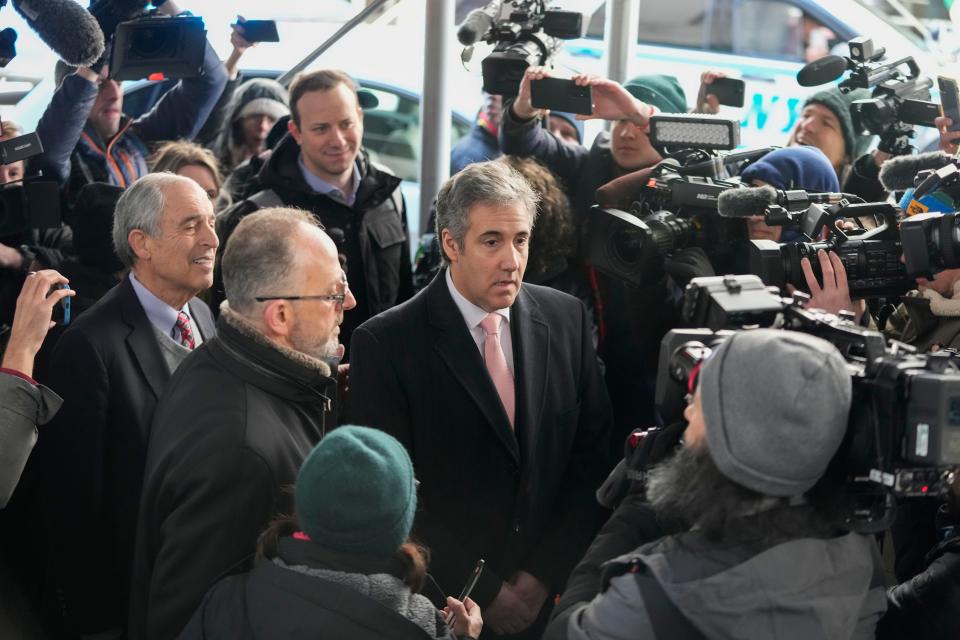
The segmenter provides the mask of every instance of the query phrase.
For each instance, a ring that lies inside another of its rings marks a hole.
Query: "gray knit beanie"
[[[796,332],[766,329],[740,331],[724,341],[703,366],[700,388],[707,447],[718,468],[727,478],[747,488],[768,496],[795,496],[807,492],[823,474],[844,437],[851,403],[852,385],[843,357],[833,345],[820,338]]]

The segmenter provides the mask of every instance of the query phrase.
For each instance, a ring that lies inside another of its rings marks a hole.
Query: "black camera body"
[[[0,237],[9,238],[20,236],[31,230],[53,229],[61,226],[60,195],[59,186],[55,181],[43,180],[41,176],[35,176],[13,183],[0,186]],[[43,145],[35,131],[11,139],[0,141],[0,164],[7,165],[22,161],[43,153]]]
[[[588,215],[584,245],[584,257],[587,263],[612,276],[636,286],[648,286],[661,277],[663,260],[673,252],[691,246],[698,246],[705,250],[716,268],[728,268],[732,266],[735,254],[746,245],[746,229],[741,221],[722,218],[717,212],[717,202],[720,194],[729,189],[740,187],[740,181],[682,174],[675,164],[663,163],[650,176],[628,211],[593,206]]]
[[[189,78],[201,75],[203,68],[206,34],[202,18],[189,16],[177,17],[155,16],[137,19],[119,24],[113,37],[110,60],[110,77],[116,80],[132,80],[144,78],[156,74],[174,78]]]
[[[482,63],[483,90],[488,93],[511,97],[517,95],[519,85],[528,66],[544,66],[559,48],[562,40],[579,38],[582,34],[582,14],[576,12],[548,9],[546,0],[494,0],[480,11],[490,17],[490,26],[480,38],[495,47]]]
[[[854,125],[861,133],[880,136],[879,150],[896,155],[910,154],[914,126],[935,127],[933,120],[940,115],[940,105],[930,101],[932,80],[921,76],[917,62],[910,56],[887,62],[883,61],[885,49],[874,45],[870,38],[861,37],[848,41],[850,57],[828,56],[806,66],[797,77],[805,87],[831,82],[848,70],[850,75],[838,85],[841,91],[847,92],[857,88],[872,89],[871,98],[852,102],[851,109]]]
[[[886,203],[871,203],[851,204],[844,199],[840,203],[825,207],[813,203],[802,216],[801,228],[808,237],[808,241],[779,244],[769,240],[750,240],[750,272],[760,277],[764,283],[782,290],[789,284],[801,291],[809,290],[800,264],[803,258],[808,258],[815,276],[822,282],[822,275],[817,254],[819,250],[836,253],[846,269],[851,298],[872,298],[901,295],[915,287],[915,281],[909,277],[907,266],[900,260],[903,253],[896,207]],[[882,219],[883,223],[874,229],[846,231],[836,228],[836,220],[871,217]],[[768,225],[783,224],[783,219],[779,217],[779,207],[772,207],[766,213]],[[813,241],[824,233],[828,236],[824,241]]]
[[[836,316],[804,307],[806,297],[782,298],[764,286],[755,275],[696,278],[687,287],[684,319],[697,328],[672,330],[662,339],[656,389],[657,408],[665,425],[681,418],[691,373],[725,338],[749,325],[799,331],[820,337],[834,344],[847,362],[853,385],[853,398],[845,439],[830,466],[845,475],[849,491],[846,525],[859,530],[875,531],[886,527],[890,497],[907,498],[945,495],[960,466],[960,358],[947,354],[918,354],[912,347],[892,341],[888,344],[882,333],[855,325],[847,315]]]

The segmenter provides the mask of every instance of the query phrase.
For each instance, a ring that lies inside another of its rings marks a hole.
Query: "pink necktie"
[[[180,311],[176,321],[176,326],[180,332],[181,344],[191,350],[195,349],[195,341],[193,337],[191,324],[188,316],[182,311]]]
[[[515,396],[514,379],[507,365],[506,359],[500,341],[500,328],[503,318],[499,314],[490,313],[481,321],[480,325],[485,334],[484,345],[484,356],[486,367],[508,416],[511,426],[514,426],[515,412]]]

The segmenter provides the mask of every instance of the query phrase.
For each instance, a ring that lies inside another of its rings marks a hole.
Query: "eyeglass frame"
[[[336,294],[313,295],[297,296],[258,296],[254,297],[254,301],[261,302],[276,300],[308,300],[315,299],[331,301],[342,307],[349,292],[348,288],[344,293]]]

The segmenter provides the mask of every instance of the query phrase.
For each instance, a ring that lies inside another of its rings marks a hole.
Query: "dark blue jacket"
[[[481,125],[475,124],[469,134],[455,144],[451,150],[451,157],[450,174],[454,175],[471,163],[479,162],[496,159],[502,155],[497,138]]]
[[[66,76],[55,92],[36,129],[44,148],[44,154],[31,163],[31,170],[38,168],[67,189],[69,202],[73,200],[82,185],[92,182],[104,182],[125,187],[149,171],[146,162],[149,144],[182,138],[192,139],[199,132],[222,92],[227,81],[226,71],[212,47],[207,42],[202,75],[194,78],[183,79],[162,97],[150,112],[135,120],[124,116],[119,131],[111,140],[103,140],[87,122],[90,111],[96,99],[98,89],[96,85],[75,74]]]

